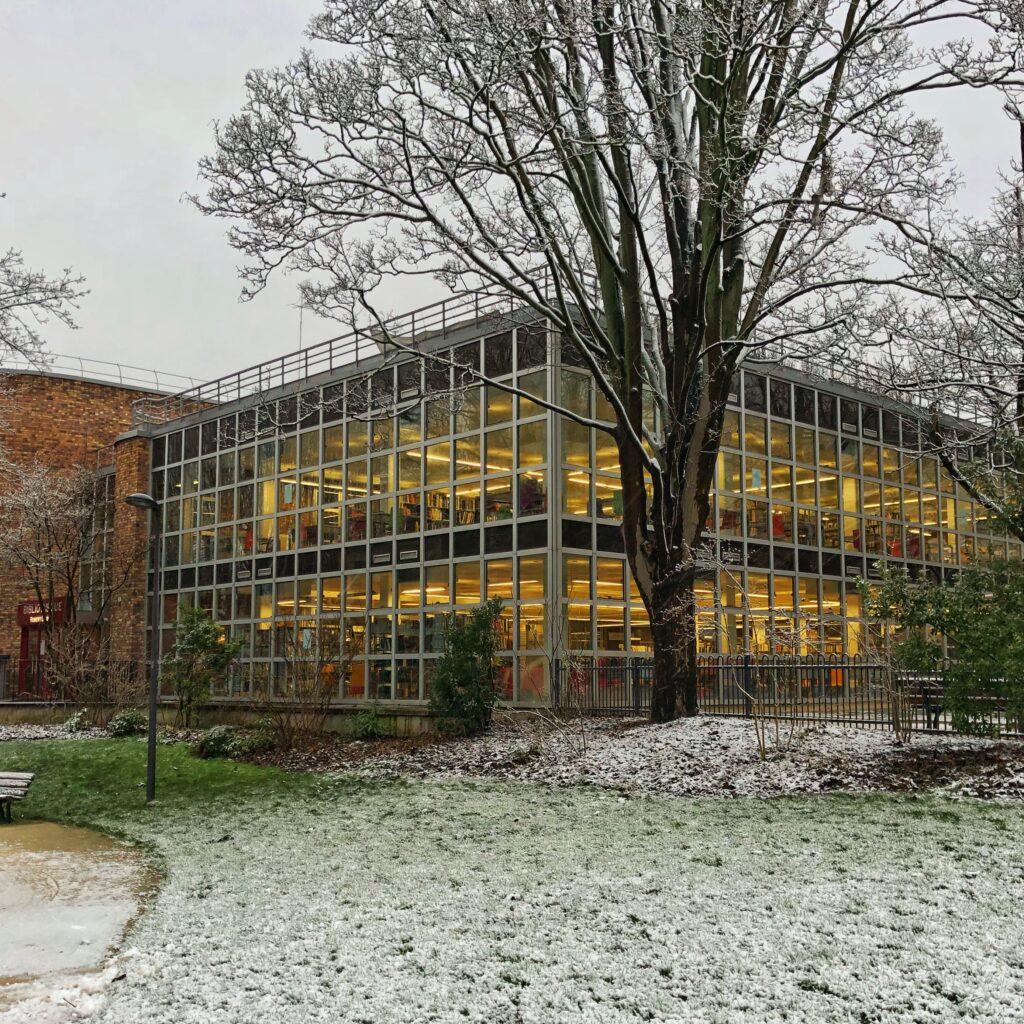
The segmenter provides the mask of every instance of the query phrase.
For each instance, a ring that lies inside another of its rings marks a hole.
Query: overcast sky
[[[240,304],[235,255],[225,241],[226,222],[205,219],[180,198],[196,188],[196,163],[212,149],[212,120],[226,118],[242,105],[244,73],[251,67],[286,64],[305,45],[303,30],[317,0],[175,0],[165,3],[115,0],[0,0],[0,193],[0,247],[21,248],[29,265],[54,271],[67,265],[86,275],[91,292],[83,301],[76,333],[54,326],[46,334],[51,350],[179,372],[208,379],[299,347],[295,285],[282,278],[255,302]],[[962,206],[974,212],[983,212],[996,181],[996,167],[1016,156],[1016,135],[994,98],[963,92],[934,100],[951,149],[967,181]],[[434,297],[417,280],[397,298],[381,297],[384,307],[418,306]],[[304,324],[305,345],[340,332],[338,327],[307,315]]]

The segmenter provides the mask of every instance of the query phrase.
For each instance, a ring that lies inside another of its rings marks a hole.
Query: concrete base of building
[[[0,725],[27,724],[50,725],[64,723],[78,707],[69,702],[11,701],[0,703]],[[385,708],[375,707],[376,716],[382,731],[389,736],[402,737],[420,735],[434,731],[433,717],[423,705],[395,705]],[[265,713],[265,709],[240,707],[235,704],[212,702],[199,709],[198,728],[206,728],[218,724],[238,726],[254,726]],[[325,725],[326,732],[342,735],[351,732],[355,715],[368,710],[366,705],[335,706],[329,713]],[[172,704],[166,703],[159,707],[158,720],[161,727],[174,727],[177,708]]]

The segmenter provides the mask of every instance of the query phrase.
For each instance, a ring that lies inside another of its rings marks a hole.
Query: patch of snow
[[[80,739],[103,738],[108,736],[105,730],[94,728],[84,728],[74,731],[69,731],[64,724],[43,724],[21,723],[19,724],[0,724],[0,742],[10,741],[50,739]]]
[[[353,772],[368,778],[415,777],[441,779],[480,777],[568,786],[583,785],[677,796],[780,796],[800,793],[939,790],[982,797],[1024,799],[1024,744],[1014,741],[1001,742],[958,736],[928,734],[916,736],[910,746],[896,746],[891,732],[819,725],[794,735],[791,743],[761,759],[753,724],[749,720],[704,716],[658,725],[618,719],[600,719],[560,724],[527,716],[505,716],[489,734],[477,738],[413,744],[337,744],[277,761],[287,767]]]

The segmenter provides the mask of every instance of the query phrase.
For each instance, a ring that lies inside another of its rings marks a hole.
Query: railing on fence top
[[[892,729],[894,711],[904,716],[910,729],[920,731],[959,732],[962,724],[944,703],[942,676],[894,676],[887,666],[857,657],[795,657],[776,655],[717,655],[698,658],[698,696],[701,712],[708,715],[775,718],[873,728]],[[610,657],[556,660],[552,680],[552,702],[555,707],[595,713],[646,715],[650,709],[654,665],[649,658]],[[978,698],[971,713],[972,730],[994,734],[1019,735],[1021,725],[1009,718],[1005,701],[994,698]]]

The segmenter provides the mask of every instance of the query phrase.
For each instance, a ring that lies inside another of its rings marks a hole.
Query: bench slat
[[[34,773],[4,772],[0,772],[0,784],[10,782],[23,782],[30,783],[34,778]]]
[[[9,790],[14,791],[27,791],[29,787],[29,783],[7,782],[0,780],[0,790],[5,791]]]
[[[6,801],[11,800],[16,801],[20,801],[27,795],[26,791],[6,791],[0,790],[0,801]]]

